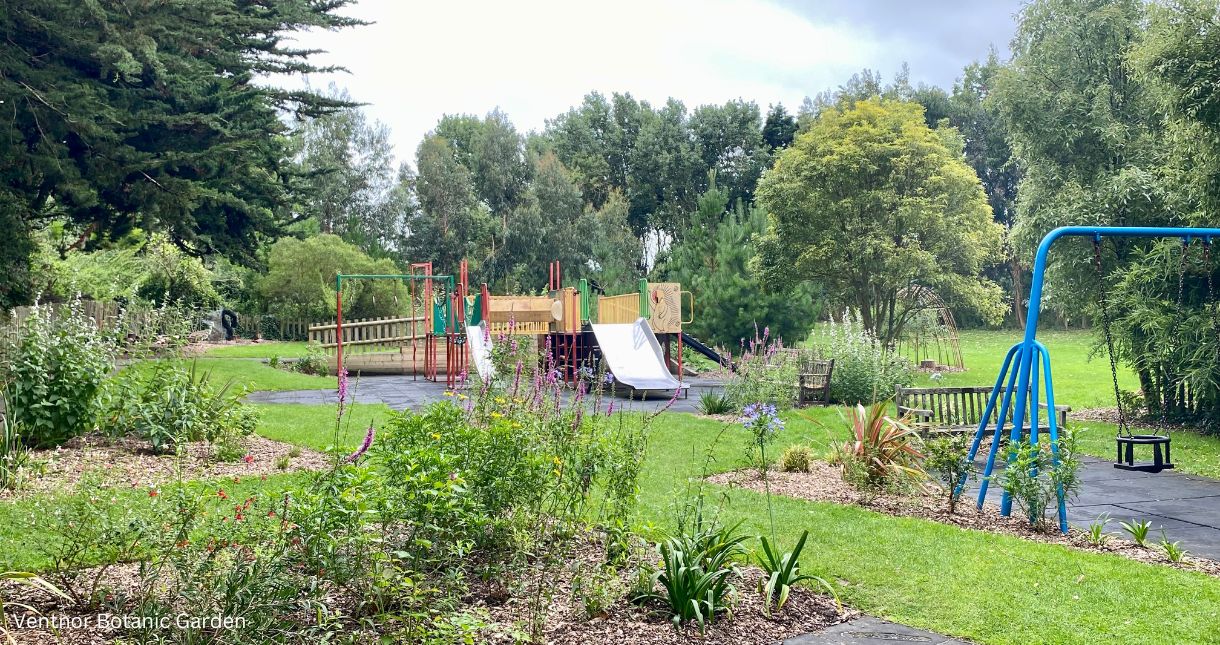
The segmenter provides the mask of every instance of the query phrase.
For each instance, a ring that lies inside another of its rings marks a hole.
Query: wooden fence
[[[401,348],[426,337],[425,319],[422,315],[417,317],[386,317],[345,321],[342,326],[342,342],[345,356],[354,353],[399,352]],[[335,354],[338,344],[337,326],[335,322],[310,325],[307,330],[310,343],[316,343],[328,354]]]

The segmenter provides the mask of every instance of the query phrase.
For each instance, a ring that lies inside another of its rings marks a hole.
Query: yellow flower
[[[524,400],[520,398],[514,398],[514,402],[518,404],[520,404],[524,403]]]
[[[554,456],[552,460],[554,464],[558,465],[557,466],[562,464],[562,460],[558,456]]]
[[[503,404],[507,402],[505,398],[503,397],[497,397],[493,400],[498,404]]]
[[[447,397],[452,397],[456,394],[455,393],[451,391],[446,391],[442,394]]]
[[[489,415],[493,418],[500,418],[504,415],[498,412],[494,411]]]
[[[514,421],[511,425],[512,428],[521,428],[522,424],[519,422]]]
[[[457,396],[459,400],[465,400],[469,398],[466,395],[462,394],[458,394]]]
[[[442,436],[437,433],[432,433],[431,437],[435,440],[440,440]]]

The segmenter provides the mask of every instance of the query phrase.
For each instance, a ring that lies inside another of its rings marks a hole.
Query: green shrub
[[[974,465],[968,458],[968,439],[966,435],[935,439],[927,443],[928,453],[924,466],[929,473],[934,473],[939,479],[946,497],[948,514],[953,514],[958,501],[974,471]]]
[[[909,383],[912,377],[910,364],[907,360],[886,348],[863,326],[848,315],[840,322],[831,321],[814,341],[817,352],[824,357],[835,360],[831,381],[831,396],[833,401],[851,405],[860,403],[869,404],[892,398],[897,385]]]
[[[396,274],[401,272],[391,260],[371,258],[357,247],[334,235],[322,234],[302,240],[291,237],[281,238],[269,247],[267,273],[259,278],[254,285],[255,295],[266,311],[284,319],[326,320],[334,318],[336,309],[335,279],[336,273],[357,274]],[[410,290],[403,282],[388,280],[353,280],[344,283],[344,318],[351,319],[397,315],[410,309]]]
[[[195,362],[188,367],[181,361],[163,360],[144,364],[123,371],[108,383],[103,421],[105,431],[113,436],[137,436],[147,441],[155,452],[173,451],[180,443],[203,440],[218,444],[221,460],[233,460],[241,456],[240,438],[252,434],[257,424],[255,409],[240,402],[241,393],[234,391],[232,381],[219,386],[212,385],[209,371],[198,372]]]
[[[742,345],[742,352],[736,364],[736,369],[725,386],[725,395],[737,410],[754,403],[771,404],[780,410],[791,408],[795,402],[798,362],[792,352],[785,350],[780,342],[769,337],[769,331],[765,329],[762,335]]]
[[[812,450],[807,446],[798,444],[794,444],[787,447],[782,454],[780,460],[780,467],[783,472],[809,472],[814,459]]]
[[[322,376],[329,375],[329,368],[330,356],[316,343],[310,343],[307,347],[307,351],[305,356],[297,358],[291,365],[293,370],[299,373]]]
[[[1035,445],[1024,439],[1010,446],[1014,458],[1004,470],[1001,480],[1002,488],[1026,515],[1035,527],[1044,528],[1046,524],[1045,514],[1052,501],[1058,502],[1061,494],[1065,501],[1074,497],[1081,486],[1078,475],[1079,459],[1076,454],[1076,439],[1073,432],[1062,429],[1057,448],[1058,456],[1057,461],[1053,455],[1050,441],[1042,441]]]
[[[145,542],[154,532],[147,520],[130,505],[109,503],[114,494],[113,490],[103,483],[101,473],[91,472],[85,474],[69,495],[40,503],[31,516],[34,531],[41,535],[51,535],[55,538],[39,541],[39,547],[48,564],[46,573],[79,607],[93,609],[99,608],[105,594],[106,573],[117,564],[133,560],[145,552]]]
[[[22,429],[23,441],[34,448],[56,446],[91,429],[96,419],[98,393],[113,366],[114,343],[98,329],[93,320],[85,316],[79,298],[57,313],[44,306],[35,306],[20,327],[13,345],[3,353],[8,359],[0,367],[10,421]]]
[[[838,447],[837,459],[843,470],[844,480],[857,489],[867,494],[873,494],[901,487],[914,479],[925,475],[923,468],[924,456],[920,449],[922,443],[916,431],[903,423],[887,417],[887,403],[877,403],[867,408],[859,404],[851,410],[847,424],[853,438]]]

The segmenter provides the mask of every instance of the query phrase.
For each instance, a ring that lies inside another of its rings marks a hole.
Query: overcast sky
[[[592,3],[571,0],[505,1],[443,0],[436,1],[362,0],[346,12],[375,24],[334,33],[312,33],[301,37],[300,44],[328,50],[318,61],[347,67],[351,73],[311,77],[311,84],[324,87],[330,80],[348,89],[369,115],[391,126],[398,159],[412,161],[419,141],[444,113],[484,114],[499,106],[523,132],[543,129],[545,121],[579,103],[588,91],[625,92],[658,105],[671,95],[691,107],[738,98],[755,101],[763,108],[780,101],[794,113],[804,97],[836,86],[864,67],[880,71],[888,82],[904,61],[910,64],[912,81],[950,87],[964,65],[985,55],[992,44],[1005,56],[1022,0],[976,0],[970,3],[947,0],[828,0],[801,2],[778,0],[626,0]]]

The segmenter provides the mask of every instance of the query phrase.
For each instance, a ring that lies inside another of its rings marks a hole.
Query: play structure
[[[1051,231],[1041,242],[1035,258],[1024,339],[1009,349],[995,383],[988,396],[968,454],[970,460],[974,459],[990,423],[994,423],[991,444],[986,461],[977,501],[980,509],[984,502],[1005,427],[1011,427],[1009,440],[1013,444],[1026,438],[1036,447],[1040,434],[1039,409],[1056,410],[1050,356],[1046,347],[1036,338],[1047,256],[1053,243],[1063,237],[1090,237],[1094,243],[1094,265],[1101,272],[1101,244],[1106,237],[1181,238],[1183,259],[1195,240],[1201,241],[1208,273],[1208,302],[1215,302],[1210,267],[1212,238],[1220,237],[1220,228],[1108,227],[1063,227]],[[1171,437],[1167,434],[1133,434],[1127,424],[1117,380],[1117,361],[1110,329],[1110,312],[1103,296],[1101,302],[1103,323],[1119,414],[1115,467],[1156,473],[1173,466],[1170,456]],[[1048,414],[1045,420],[1054,464],[1058,465],[1059,414]],[[1064,495],[1062,489],[1058,493],[1058,515],[1060,528],[1065,534],[1068,528]],[[1153,460],[1138,463],[1133,456],[1136,446],[1153,448]],[[1010,515],[1012,501],[1006,492],[1001,504],[1001,515]],[[1184,273],[1184,262],[1179,277],[1179,308],[1181,304],[1181,284]],[[1016,456],[1010,449],[1008,459],[1010,467]],[[999,405],[999,415],[993,414]]]
[[[729,364],[719,353],[682,331],[693,319],[693,296],[676,283],[652,283],[641,279],[635,292],[594,297],[588,280],[581,279],[574,285],[564,286],[559,262],[549,265],[548,288],[544,295],[493,295],[485,283],[476,293],[470,294],[465,260],[456,275],[433,274],[431,263],[412,264],[410,274],[339,274],[336,278],[336,318],[333,324],[311,326],[310,337],[333,356],[333,367],[353,373],[410,373],[439,383],[442,377],[449,388],[475,376],[485,380],[494,378],[496,343],[526,344],[541,351],[560,379],[572,383],[589,373],[609,372],[616,389],[636,394],[684,392],[682,354],[685,346],[721,364]],[[409,313],[403,317],[344,322],[343,315],[343,286],[359,280],[392,280],[404,282],[409,289]]]

